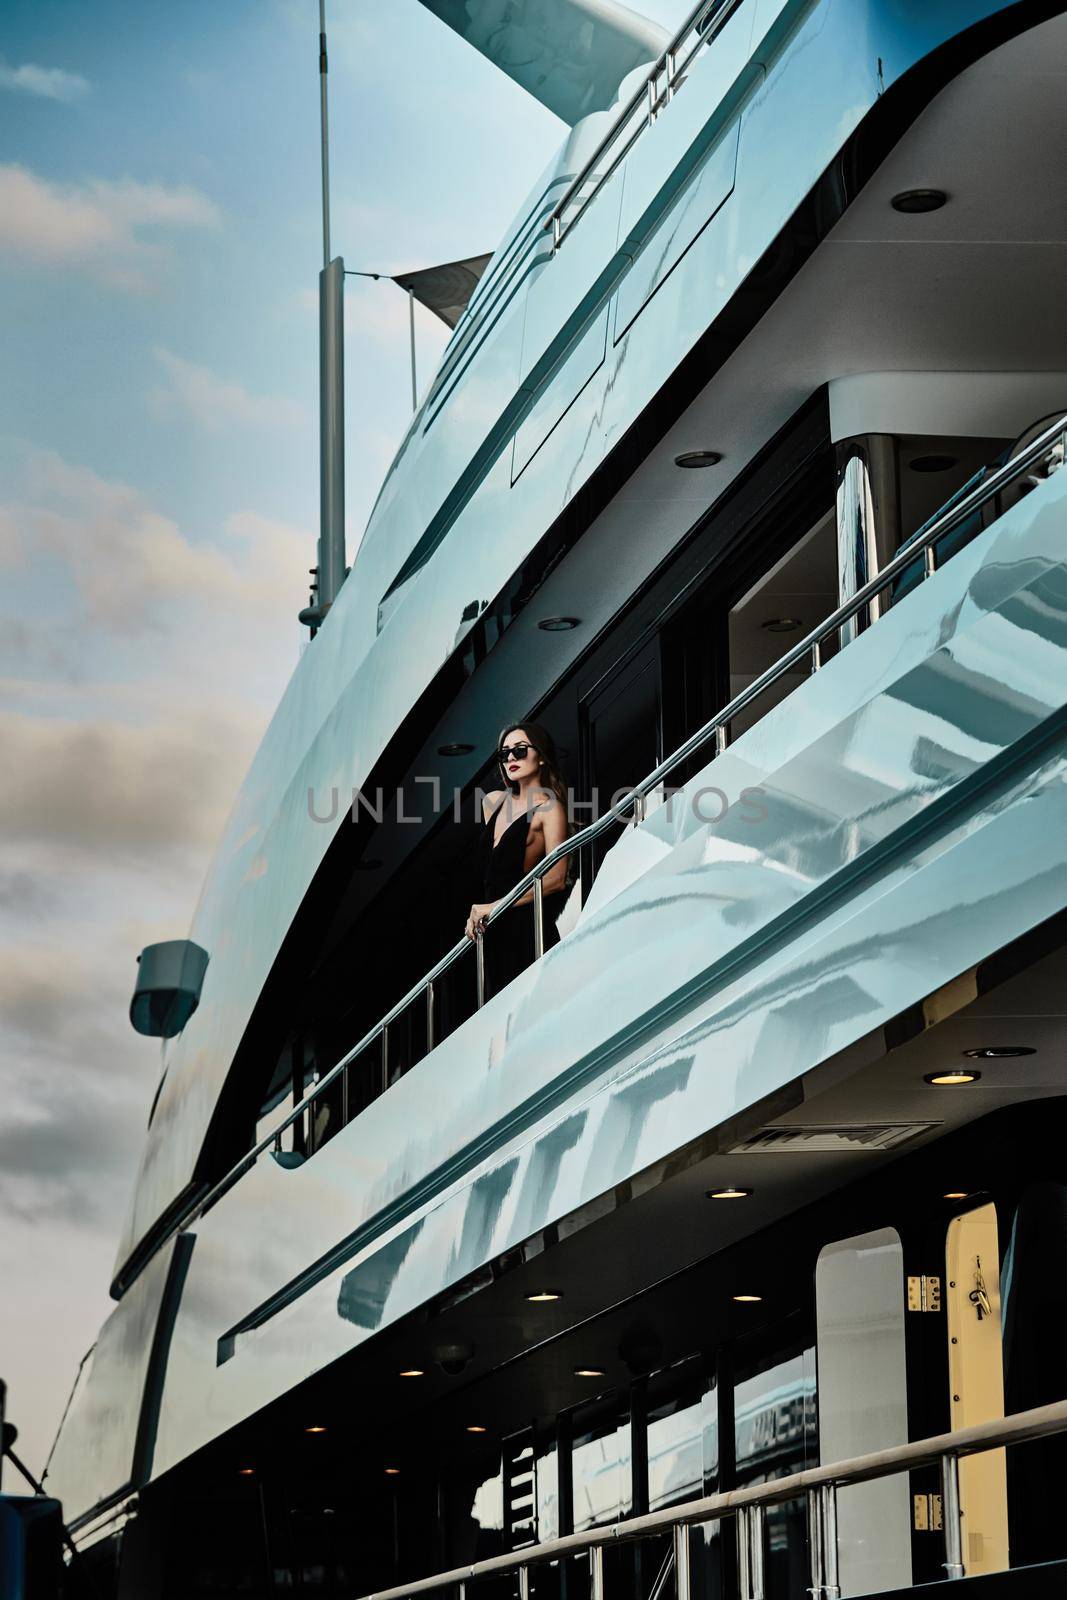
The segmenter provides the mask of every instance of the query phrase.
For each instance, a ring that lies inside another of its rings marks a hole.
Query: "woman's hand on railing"
[[[474,940],[479,933],[483,931],[488,918],[498,902],[491,903],[476,903],[472,905],[465,927],[465,935],[470,940]]]

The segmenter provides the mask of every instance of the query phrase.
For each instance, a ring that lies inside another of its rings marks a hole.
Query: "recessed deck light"
[[[393,1466],[387,1466],[383,1469],[386,1476],[395,1476],[400,1474],[400,1468]]]
[[[782,634],[800,630],[803,624],[801,620],[793,617],[780,617],[766,620],[761,625],[763,630],[773,634]]]
[[[961,1201],[969,1198],[969,1191],[950,1191],[943,1194],[943,1199],[947,1201]]]
[[[958,464],[958,458],[942,453],[929,453],[913,458],[910,463],[910,470],[923,474],[943,473],[950,470]]]
[[[526,1300],[530,1303],[545,1303],[557,1301],[562,1298],[561,1292],[544,1289],[526,1295]]]
[[[239,1475],[244,1476],[253,1476],[256,1470],[252,1467],[244,1467],[239,1470]]]
[[[598,1379],[606,1376],[606,1370],[593,1367],[576,1367],[574,1370],[574,1375],[581,1378]]]
[[[731,1200],[750,1197],[753,1193],[752,1189],[728,1186],[706,1191],[706,1197],[713,1200]]]
[[[455,757],[472,753],[475,747],[471,743],[455,742],[445,744],[439,747],[437,753],[442,756],[449,757]]]
[[[486,1425],[470,1424],[466,1428],[467,1433],[479,1435],[487,1433],[487,1429]]]
[[[554,632],[569,631],[579,626],[581,619],[575,616],[559,615],[541,619],[537,625],[541,631]]]
[[[314,1425],[310,1425],[305,1428],[305,1433],[314,1435],[323,1434],[327,1431],[325,1425],[318,1424]]]
[[[732,1298],[735,1303],[748,1304],[762,1303],[763,1296],[751,1293],[734,1294]]]
[[[404,1369],[401,1369],[398,1374],[401,1378],[420,1378],[425,1376],[425,1370],[412,1367]]]
[[[915,188],[897,193],[891,200],[891,207],[902,214],[922,214],[938,210],[947,203],[948,196],[945,191],[934,188]]]
[[[1006,1059],[1023,1057],[1032,1055],[1036,1053],[1035,1047],[1002,1045],[976,1048],[963,1051],[964,1055],[971,1059]]]
[[[686,469],[699,469],[713,466],[720,463],[723,459],[721,453],[711,450],[694,450],[681,453],[674,458],[676,466]]]
[[[981,1073],[975,1069],[961,1068],[948,1068],[938,1072],[924,1075],[924,1081],[928,1084],[936,1086],[955,1086],[969,1084],[980,1079]]]

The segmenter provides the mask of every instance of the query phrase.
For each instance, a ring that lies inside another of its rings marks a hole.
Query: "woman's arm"
[[[543,812],[543,824],[544,856],[550,855],[567,837],[566,818],[564,808],[556,799]],[[542,883],[543,893],[551,893],[566,887],[568,863],[565,858],[558,862],[543,876]],[[513,904],[520,905],[532,903],[534,896],[532,887]]]

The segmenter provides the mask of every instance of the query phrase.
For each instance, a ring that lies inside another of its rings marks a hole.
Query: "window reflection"
[[[818,1463],[815,1350],[809,1347],[783,1357],[780,1348],[754,1361],[755,1369],[736,1383],[734,1392],[735,1474],[737,1486],[771,1481]],[[767,1509],[767,1567],[768,1595],[774,1600],[802,1593],[806,1582],[806,1509],[802,1499]]]
[[[631,1444],[629,1416],[621,1415],[614,1399],[584,1407],[573,1414],[572,1477],[573,1529],[576,1533],[615,1520],[628,1513],[631,1503]]]
[[[713,1384],[706,1379],[701,1362],[695,1358],[649,1380],[647,1407],[648,1509],[652,1511],[714,1491],[718,1472],[718,1444],[716,1398]]]

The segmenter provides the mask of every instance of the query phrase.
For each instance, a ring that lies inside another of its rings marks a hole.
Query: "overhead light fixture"
[[[780,617],[766,620],[761,625],[763,630],[773,634],[783,634],[799,630],[803,625],[801,620],[793,617]]]
[[[400,1474],[400,1468],[393,1466],[387,1466],[383,1469],[386,1476],[395,1476]]]
[[[753,1193],[752,1189],[728,1186],[706,1191],[706,1197],[713,1200],[730,1200],[750,1197]]]
[[[947,203],[948,196],[945,191],[934,188],[917,188],[899,192],[891,200],[891,207],[902,214],[922,214],[938,210]]]
[[[913,458],[909,464],[911,471],[924,474],[942,473],[950,470],[958,464],[958,458],[948,454],[940,453],[930,453]]]
[[[681,453],[674,458],[676,466],[686,469],[699,469],[713,466],[720,463],[723,458],[721,453],[711,450],[694,450]]]
[[[969,1191],[950,1191],[943,1194],[943,1199],[947,1201],[961,1201],[969,1198]]]
[[[470,1424],[466,1426],[466,1431],[471,1434],[484,1434],[488,1431],[486,1426],[477,1424]]]
[[[1005,1045],[984,1047],[969,1049],[963,1052],[966,1057],[973,1059],[1006,1059],[1024,1057],[1037,1053],[1034,1047]]]
[[[946,1068],[939,1072],[924,1075],[924,1081],[928,1084],[936,1086],[954,1086],[972,1083],[980,1079],[981,1073],[975,1069],[961,1068]]]
[[[425,1370],[412,1367],[399,1370],[398,1376],[402,1378],[420,1378],[425,1376]]]
[[[319,1425],[310,1425],[305,1428],[305,1433],[314,1435],[319,1434],[324,1434],[327,1430],[325,1425],[317,1424]]]
[[[576,1367],[574,1370],[574,1376],[582,1378],[598,1379],[606,1376],[605,1369],[601,1369],[592,1367]]]
[[[580,624],[581,619],[574,616],[561,615],[552,616],[539,620],[537,626],[541,631],[552,632],[570,631]]]
[[[473,752],[475,746],[469,743],[455,742],[445,744],[437,748],[437,754],[446,757],[455,757],[465,755]]]
[[[253,1476],[256,1470],[252,1467],[244,1467],[239,1470],[239,1475],[244,1476]]]
[[[762,1303],[763,1296],[750,1293],[733,1294],[732,1298],[735,1303],[748,1304]]]
[[[562,1296],[561,1292],[544,1289],[533,1293],[527,1294],[525,1298],[530,1303],[546,1303],[560,1300]]]

